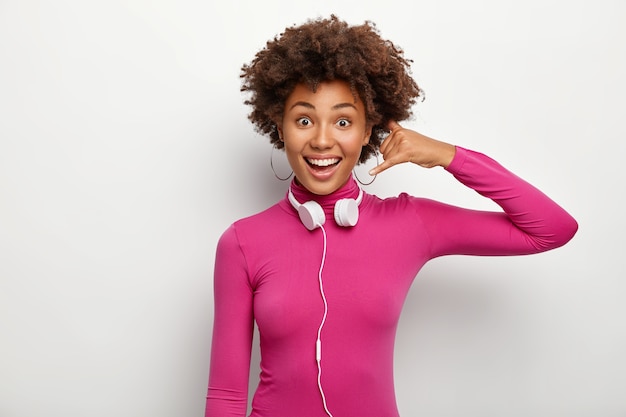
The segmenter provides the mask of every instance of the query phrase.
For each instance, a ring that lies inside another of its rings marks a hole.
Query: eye
[[[340,127],[348,127],[352,124],[351,123],[348,119],[341,119],[337,121],[337,125]]]
[[[305,127],[310,125],[311,123],[310,119],[306,117],[301,117],[296,120],[296,123],[300,126]]]

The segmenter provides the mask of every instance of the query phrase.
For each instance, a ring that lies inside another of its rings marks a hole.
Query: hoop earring
[[[273,145],[271,149],[270,160],[270,166],[272,171],[277,179],[281,181],[286,181],[290,179],[293,175],[293,169],[291,172],[288,176],[284,177],[280,177],[276,172],[275,168],[274,167],[273,158],[274,150],[277,148]]]
[[[370,185],[374,182],[377,177],[378,174],[375,174],[371,180],[370,182],[365,183],[360,180],[356,172],[356,169],[353,169],[353,174],[355,178],[361,185],[366,186]],[[378,152],[371,144],[366,145],[370,147],[374,150],[374,154],[376,158],[376,166],[380,165],[379,158],[379,154]]]

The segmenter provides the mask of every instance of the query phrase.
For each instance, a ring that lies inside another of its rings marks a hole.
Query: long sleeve
[[[319,392],[316,358],[316,336],[325,307],[319,290],[320,263],[323,258],[324,295],[328,305],[328,316],[323,329],[323,386],[329,409],[335,416],[398,417],[393,380],[393,353],[397,325],[407,292],[420,268],[432,258],[447,254],[510,255],[535,253],[559,247],[571,239],[577,229],[576,221],[550,198],[485,155],[457,147],[457,154],[447,170],[462,183],[500,205],[501,209],[490,211],[471,210],[405,194],[383,199],[365,193],[359,208],[359,219],[356,227],[343,227],[334,222],[333,209],[339,199],[359,195],[355,179],[330,195],[315,195],[296,185],[292,189],[299,201],[315,200],[322,206],[327,218],[323,230],[310,231],[305,228],[287,197],[265,211],[237,221],[222,236],[218,244],[215,268],[215,312],[210,376],[205,417],[246,417],[253,321],[258,325],[261,360],[261,370],[250,417],[320,417],[326,415]]]
[[[463,209],[436,202],[420,205],[418,210],[427,217],[425,224],[431,238],[433,256],[452,254],[485,255],[518,255],[542,252],[562,246],[574,236],[578,227],[577,222],[561,207],[538,189],[509,171],[492,159],[480,153],[457,147],[457,154],[447,170],[459,181],[482,195],[492,200],[502,208],[504,212],[494,212]]]
[[[205,417],[244,417],[247,411],[248,385],[253,327],[253,292],[249,283],[245,259],[238,242],[235,227],[231,226],[221,237],[217,247],[214,274],[214,296],[215,306],[209,382],[206,405]]]

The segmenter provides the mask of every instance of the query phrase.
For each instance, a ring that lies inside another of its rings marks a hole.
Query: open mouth
[[[323,172],[331,170],[338,165],[341,160],[340,158],[329,158],[319,159],[305,158],[305,160],[310,167],[314,170],[319,172]]]

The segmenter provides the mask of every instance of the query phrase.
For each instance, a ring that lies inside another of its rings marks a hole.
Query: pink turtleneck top
[[[457,180],[498,204],[503,212],[491,212],[466,209],[404,194],[384,199],[365,193],[359,208],[359,220],[355,227],[340,227],[333,220],[333,206],[338,199],[358,196],[359,186],[353,179],[332,195],[314,195],[294,183],[290,186],[299,203],[313,199],[323,206],[327,219],[324,226],[328,244],[322,274],[328,314],[322,332],[321,382],[328,409],[334,417],[397,417],[393,372],[394,338],[404,300],[415,277],[424,264],[431,259],[448,254],[484,255],[516,255],[536,253],[559,247],[569,241],[577,231],[577,223],[567,212],[541,192],[485,155],[457,147],[456,156],[447,169]],[[214,271],[215,309],[206,417],[242,417],[246,414],[253,328],[256,320],[260,336],[261,370],[259,383],[253,399],[251,417],[327,417],[317,379],[316,338],[324,310],[318,279],[325,238],[321,229],[307,230],[301,222],[295,209],[286,198],[261,213],[237,221],[226,230],[218,242]]]

